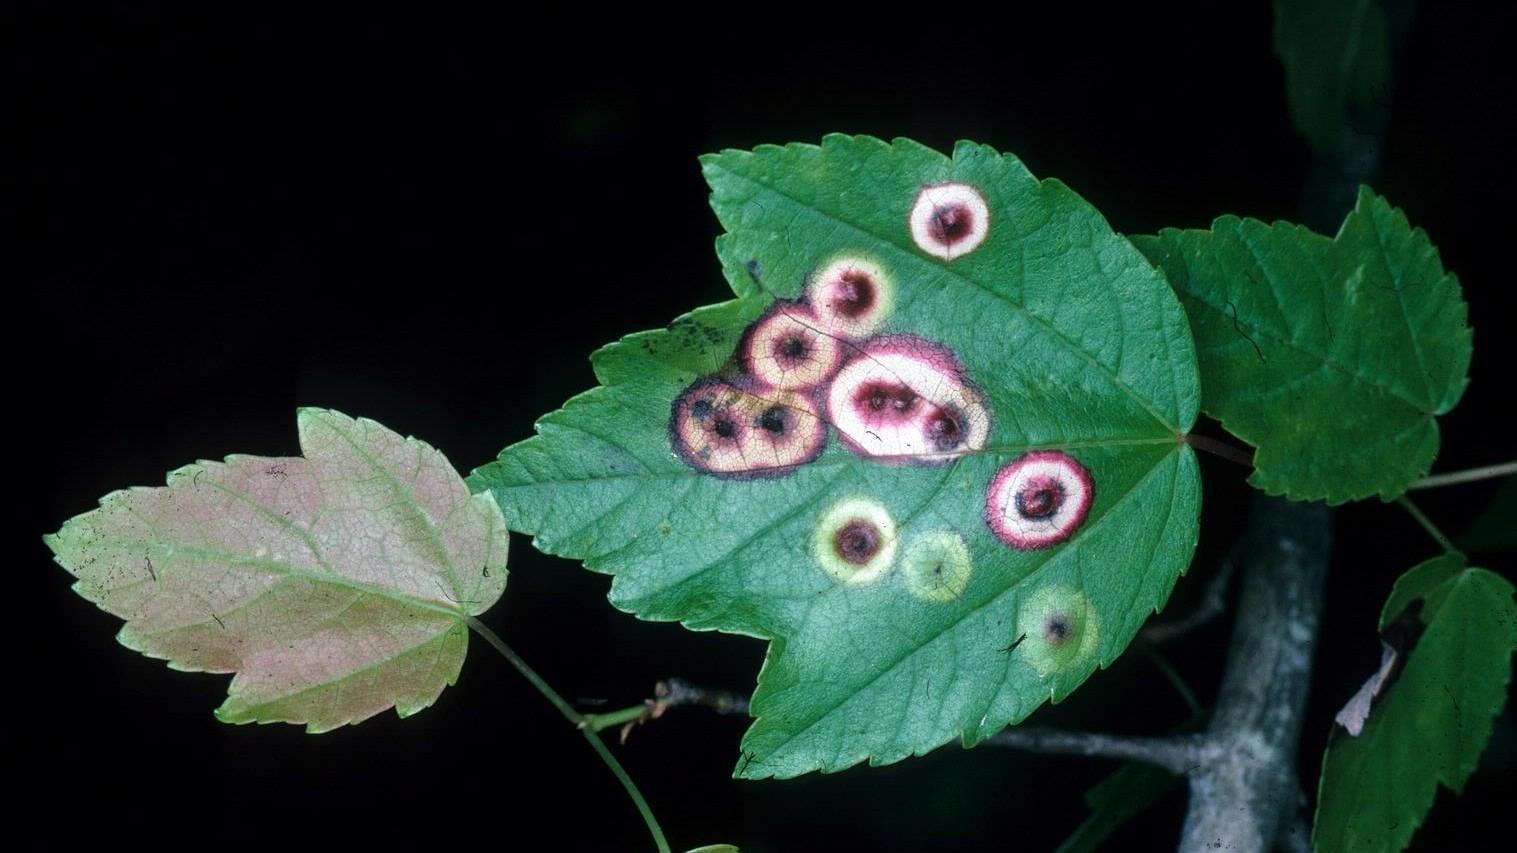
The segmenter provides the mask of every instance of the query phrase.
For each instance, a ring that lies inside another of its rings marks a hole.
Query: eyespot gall
[[[778,302],[749,328],[740,346],[742,364],[747,373],[761,383],[778,389],[795,390],[813,388],[829,379],[842,361],[842,345],[838,340],[823,331],[823,322],[806,306],[787,301]]]
[[[819,455],[825,443],[826,429],[811,400],[793,392],[753,389],[715,378],[700,378],[673,402],[669,428],[671,447],[685,463],[698,470],[716,475],[763,477],[779,476]]]
[[[827,388],[827,414],[848,447],[858,453],[885,461],[943,462],[984,446],[989,433],[990,413],[978,389],[964,375],[956,359],[945,348],[913,336],[879,336],[864,343]]]
[[[1026,454],[1002,467],[992,478],[987,490],[985,519],[992,532],[1004,543],[1019,550],[1045,549],[1066,540],[1080,527],[1088,514],[1094,495],[1094,483],[1087,469],[1071,456],[1060,451],[1039,451]]]
[[[962,183],[927,184],[920,189],[909,216],[909,227],[913,240],[920,250],[947,261],[952,261],[975,250],[986,238],[990,223],[990,213],[983,195],[972,186]]]
[[[842,500],[822,514],[813,534],[813,553],[821,567],[838,581],[849,584],[862,584],[877,580],[889,570],[894,560],[897,544],[896,526],[888,511],[879,503],[867,498],[858,497]]]
[[[832,334],[852,338],[865,337],[878,328],[891,308],[893,297],[891,284],[880,266],[862,258],[844,257],[827,264],[813,279],[808,291],[808,301],[822,327]]]
[[[1099,642],[1099,620],[1087,597],[1072,587],[1061,585],[1049,585],[1036,590],[1023,601],[1018,613],[1017,632],[1025,638],[1017,647],[1023,658],[1041,676],[1084,663],[1094,654]]]
[[[971,557],[962,536],[952,531],[940,531],[923,535],[908,544],[902,558],[902,570],[907,589],[915,596],[928,602],[941,603],[951,601],[962,595],[969,583],[972,567]]]

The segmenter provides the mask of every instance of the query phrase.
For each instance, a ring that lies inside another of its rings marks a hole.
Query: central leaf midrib
[[[1016,301],[946,266],[930,265],[907,247],[891,237],[885,237],[804,201],[759,180],[733,171],[717,163],[712,163],[711,167],[781,198],[804,210],[809,211],[840,227],[852,230],[889,247],[917,268],[925,267],[934,273],[982,291],[1010,307],[1046,336],[1077,356],[1094,368],[1115,387],[1135,402],[1157,422],[1172,434],[1181,434],[1180,430],[1110,369],[1085,350]]]
[[[1047,449],[1065,450],[1076,449],[1151,446],[1178,443],[1173,435],[1148,439],[1096,439],[1073,442],[1049,442],[1020,445],[996,445],[965,452],[952,459],[944,460],[948,465],[968,456],[1021,453]],[[530,483],[513,485],[485,483],[486,489],[505,490],[592,484],[609,481],[626,480],[640,481],[709,478],[709,474],[690,468],[669,471],[630,473],[567,479],[535,480]],[[815,468],[846,464],[861,460],[878,462],[882,457],[866,457],[838,454],[821,458],[806,464],[805,468]],[[918,457],[904,456],[895,458],[913,459]]]
[[[908,660],[957,630],[967,619],[996,604],[1031,578],[1046,565],[1076,546],[1083,537],[1088,537],[1098,528],[1167,461],[1172,458],[1173,454],[1165,454],[1127,490],[1097,517],[1093,518],[1062,547],[1051,552],[1020,578],[979,605],[965,611],[926,641],[911,648],[874,674],[868,681],[848,691],[840,700],[828,706],[799,729],[787,734],[780,743],[785,746],[800,738],[831,716],[851,700],[870,689],[883,678],[892,673]],[[771,755],[779,752],[779,747],[770,750]]]
[[[227,552],[216,549],[158,540],[146,544],[149,548],[158,550],[168,556],[182,554],[234,567],[243,567],[265,571],[275,575],[298,578],[315,583],[329,585],[379,597],[407,606],[411,606],[459,619],[463,614],[440,603],[404,594],[394,590],[353,580],[340,575],[324,575],[311,573],[287,562]],[[122,543],[115,545],[97,545],[101,551],[117,550],[126,553],[139,553],[144,545]],[[163,569],[166,573],[174,571],[173,563],[165,563]],[[267,594],[266,590],[252,597],[260,598]],[[199,623],[191,623],[180,627],[191,627]],[[153,582],[148,578],[141,582]]]

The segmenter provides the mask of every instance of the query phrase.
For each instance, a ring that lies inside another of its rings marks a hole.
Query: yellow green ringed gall
[[[939,531],[925,534],[908,543],[902,559],[902,571],[907,589],[916,597],[928,602],[943,603],[957,599],[968,586],[972,568],[971,557],[962,536],[950,531]]]
[[[884,506],[868,498],[856,497],[842,500],[823,513],[813,534],[813,550],[815,557],[825,571],[840,582],[851,584],[863,584],[875,581],[888,572],[894,560],[898,543],[895,523]]]
[[[1034,591],[1023,602],[1018,613],[1018,636],[1022,638],[1017,647],[1024,660],[1042,677],[1081,664],[1094,654],[1099,642],[1099,618],[1085,595],[1072,587],[1061,585],[1049,585]]]

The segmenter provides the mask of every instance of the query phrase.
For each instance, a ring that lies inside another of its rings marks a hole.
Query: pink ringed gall
[[[878,328],[891,308],[893,297],[891,286],[880,266],[870,261],[855,257],[842,257],[828,264],[814,276],[808,290],[807,299],[823,329],[832,334],[853,338],[865,337]]]
[[[909,229],[914,242],[922,251],[947,261],[952,261],[975,250],[987,238],[991,215],[983,195],[975,188],[967,184],[950,182],[925,185],[920,189],[908,218]]]
[[[740,345],[742,365],[748,374],[763,384],[779,389],[808,389],[821,384],[831,377],[843,359],[843,346],[838,340],[824,332],[822,322],[810,308],[787,300],[776,303],[748,328]]]
[[[1019,550],[1034,550],[1050,547],[1069,539],[1085,520],[1094,497],[1094,483],[1087,469],[1071,456],[1059,451],[1036,451],[1024,455],[1000,468],[992,478],[987,491],[985,517],[992,532],[1004,543]]]
[[[672,406],[669,431],[672,448],[682,461],[698,470],[717,475],[735,477],[778,477],[789,473],[794,467],[815,460],[825,445],[826,429],[812,401],[803,395],[782,391],[759,391],[714,378],[704,378],[696,381],[676,398]]]
[[[979,391],[965,376],[955,357],[946,348],[912,335],[879,336],[866,342],[838,373],[827,390],[827,416],[851,451],[883,461],[944,462],[984,446],[989,433],[991,415]]]

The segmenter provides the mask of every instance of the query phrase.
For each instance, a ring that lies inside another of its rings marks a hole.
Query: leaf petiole
[[[579,713],[555,691],[498,635],[474,616],[463,615],[464,623],[500,654],[572,724],[579,730],[624,788],[638,810],[649,830],[660,853],[672,852],[651,809],[630,777],[601,738],[591,718]]]
[[[1397,498],[1396,502],[1412,516],[1423,528],[1448,554],[1463,554],[1449,538],[1438,529],[1428,517],[1407,498],[1403,495]]]
[[[1223,441],[1195,434],[1190,432],[1184,436],[1184,442],[1196,450],[1207,452],[1224,459],[1249,468],[1253,468],[1253,453]]]

